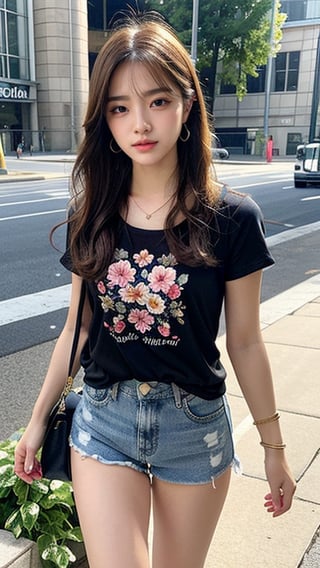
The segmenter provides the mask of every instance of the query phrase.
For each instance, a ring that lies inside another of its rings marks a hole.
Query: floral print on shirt
[[[147,343],[146,336],[170,340],[171,345],[177,344],[179,339],[176,335],[172,335],[172,325],[174,321],[184,325],[184,314],[185,306],[181,299],[183,288],[188,280],[188,274],[177,274],[175,267],[178,263],[172,254],[164,255],[157,259],[145,248],[130,259],[128,252],[123,249],[116,249],[113,262],[109,267],[106,277],[98,282],[97,286],[102,307],[105,313],[104,325],[113,337],[119,341],[124,340],[136,340],[142,336]],[[166,341],[161,341],[158,345],[166,344]]]

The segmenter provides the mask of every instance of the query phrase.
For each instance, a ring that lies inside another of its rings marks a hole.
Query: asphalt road
[[[58,230],[55,237],[55,243],[60,252],[53,249],[49,243],[48,235],[52,226],[65,218],[65,209],[69,197],[67,177],[59,179],[31,182],[0,184],[0,279],[0,344],[1,364],[0,437],[8,435],[20,425],[25,423],[45,373],[55,339],[59,334],[65,319],[70,275],[58,262],[65,244],[65,229]],[[250,193],[261,207],[266,219],[267,238],[277,265],[265,271],[262,292],[262,302],[295,285],[320,271],[319,245],[320,223],[320,188],[293,189],[292,164],[280,164],[268,170],[268,166],[222,163],[217,166],[218,178],[237,190]],[[302,231],[298,237],[296,231]]]
[[[54,241],[58,251],[49,244],[49,234],[51,227],[64,219],[69,196],[68,177],[63,178],[29,182],[0,183],[0,259],[1,271],[0,306],[0,355],[6,355],[56,338],[62,327],[66,315],[65,302],[48,310],[38,309],[37,300],[47,302],[46,291],[62,290],[67,299],[67,291],[61,288],[70,282],[70,274],[61,266],[59,259],[65,245],[65,229],[60,227],[55,234]],[[271,240],[276,235],[283,235],[284,240],[271,249],[277,265],[265,273],[262,294],[263,301],[300,282],[319,269],[319,255],[317,243],[317,233],[308,230],[297,239],[286,241],[285,236],[301,227],[313,226],[320,220],[320,188],[293,189],[292,164],[277,164],[277,168],[269,169],[269,165],[242,165],[223,162],[217,166],[218,178],[238,191],[249,192],[261,207],[266,220],[267,238]],[[61,163],[41,164],[45,168],[61,168]],[[39,163],[24,161],[30,166],[39,168]],[[14,309],[18,312],[14,318],[9,317]],[[33,296],[41,291],[42,297]],[[6,311],[10,315],[1,316]]]

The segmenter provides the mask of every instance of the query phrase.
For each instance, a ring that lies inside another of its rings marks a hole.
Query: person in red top
[[[267,162],[271,162],[272,161],[273,153],[273,138],[271,134],[268,138],[267,142],[266,151],[266,156]]]
[[[84,123],[85,135],[75,164],[72,181],[73,199],[69,213],[67,250],[61,261],[72,273],[72,295],[66,323],[54,349],[47,375],[26,429],[16,449],[15,472],[28,483],[42,476],[36,454],[42,443],[49,413],[64,387],[82,281],[87,283],[76,367],[84,367],[84,393],[74,415],[70,439],[73,488],[90,568],[148,568],[151,564],[147,545],[152,500],[153,522],[152,567],[157,568],[202,568],[228,491],[232,466],[237,466],[229,410],[225,392],[225,371],[215,342],[224,301],[228,352],[265,450],[265,468],[269,487],[264,506],[275,518],[289,510],[296,486],[286,459],[268,360],[260,331],[259,310],[262,269],[274,263],[265,243],[261,209],[248,197],[226,189],[217,181],[211,159],[211,136],[202,89],[188,53],[167,24],[146,16],[132,19],[111,33],[97,58],[91,79],[88,107]]]

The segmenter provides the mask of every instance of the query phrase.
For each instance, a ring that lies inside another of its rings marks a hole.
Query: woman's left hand
[[[270,488],[270,492],[265,497],[265,506],[268,512],[272,513],[272,517],[278,517],[290,509],[296,488],[296,483],[290,470],[283,450],[271,449],[267,449],[265,449],[265,470]]]

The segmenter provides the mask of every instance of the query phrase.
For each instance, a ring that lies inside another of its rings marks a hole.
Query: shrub
[[[37,543],[41,559],[44,567],[51,567],[66,568],[76,561],[76,557],[68,545],[68,541],[83,542],[76,512],[71,483],[42,479],[29,485],[16,476],[14,472],[14,452],[18,439],[8,439],[0,443],[0,527],[12,532],[16,538],[25,537]]]

